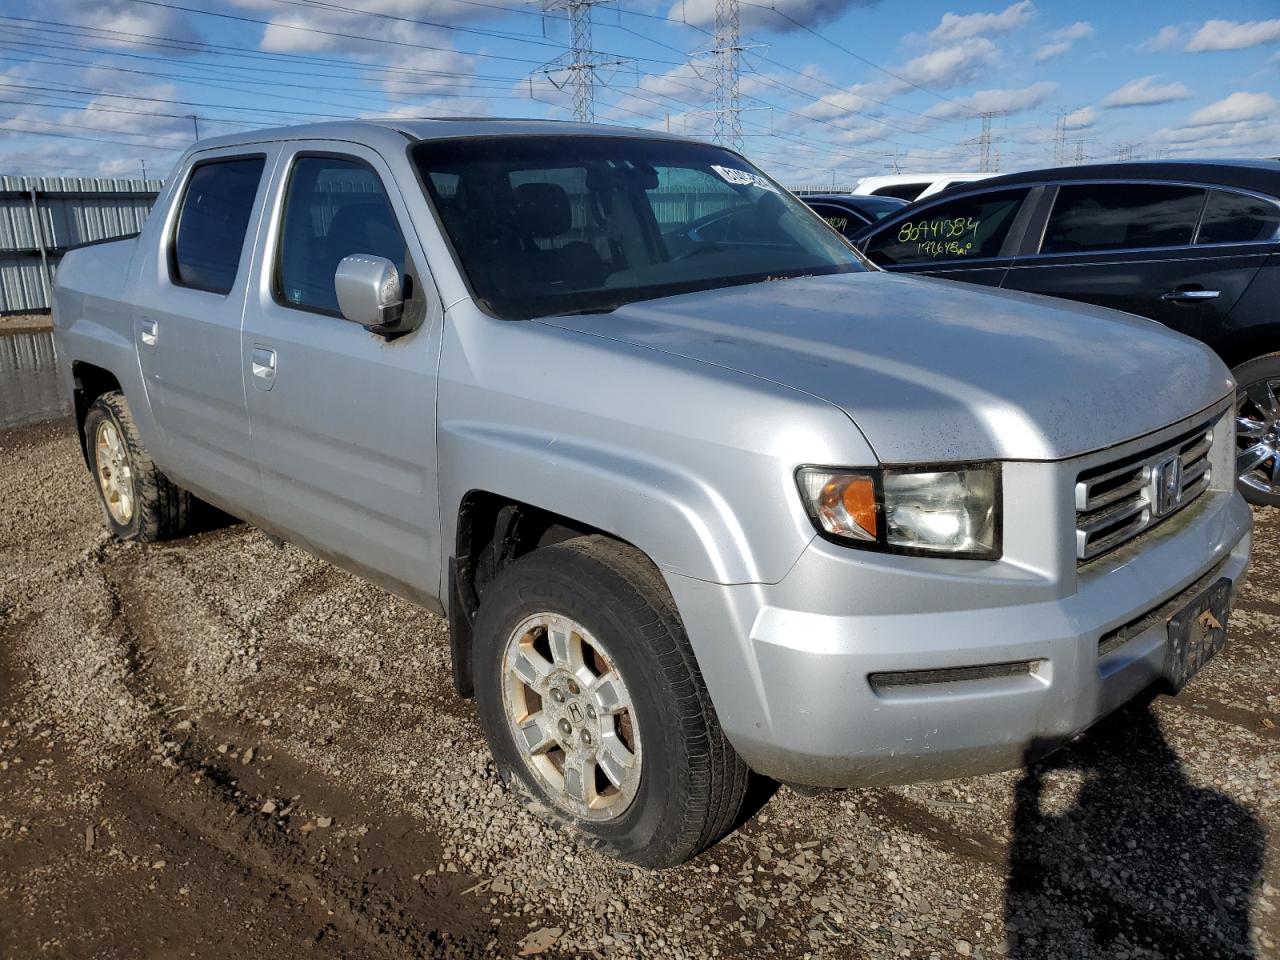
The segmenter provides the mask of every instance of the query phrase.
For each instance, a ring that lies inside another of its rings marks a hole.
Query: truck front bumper
[[[956,777],[1016,767],[1066,741],[1162,678],[1168,618],[1221,576],[1238,589],[1247,568],[1251,538],[1251,512],[1238,493],[1215,490],[1132,545],[1077,569],[1072,556],[1057,565],[987,564],[866,554],[816,539],[781,583],[725,586],[668,575],[726,735],[752,769],[784,781],[817,786],[879,785]]]

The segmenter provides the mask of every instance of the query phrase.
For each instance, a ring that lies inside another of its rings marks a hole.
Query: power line
[[[539,61],[475,51],[462,51],[452,47],[440,47],[418,42],[348,33],[298,25],[215,11],[211,11],[160,0],[131,0],[131,2],[229,20],[249,23],[345,39],[364,41],[375,44],[389,44],[419,51],[424,50],[452,53],[464,53],[469,56],[538,65]],[[646,62],[673,66],[677,63],[651,58],[632,58]],[[521,42],[542,42],[528,38],[520,37]],[[609,56],[622,57],[625,55],[608,53]],[[356,13],[365,13],[365,11],[352,11]],[[500,37],[510,40],[511,36]],[[459,29],[450,26],[445,29]]]
[[[876,63],[847,47],[837,42],[827,35],[817,31],[780,10],[775,6],[751,2],[751,0],[739,0],[750,6],[770,11],[793,25],[868,66],[912,87],[944,101],[951,103],[972,114],[976,115],[977,111],[965,104],[944,95]]]

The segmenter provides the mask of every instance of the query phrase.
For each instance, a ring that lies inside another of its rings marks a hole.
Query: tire
[[[1280,353],[1272,353],[1243,363],[1232,370],[1238,385],[1236,405],[1238,431],[1238,487],[1247,501],[1257,506],[1280,506]]]
[[[191,510],[192,496],[168,479],[156,466],[141,440],[127,402],[120,392],[112,391],[99,396],[88,408],[83,428],[89,468],[94,479],[105,521],[114,536],[120,539],[153,542],[181,536],[186,530]]]
[[[615,857],[646,867],[667,868],[683,862],[715,843],[735,825],[747,789],[748,769],[724,736],[677,611],[658,569],[638,550],[605,537],[589,535],[540,549],[509,565],[485,591],[476,621],[474,666],[477,708],[502,779],[545,819],[574,830],[591,845]],[[604,804],[600,810],[584,809],[581,790],[571,790],[568,770],[577,769],[564,742],[578,749],[582,733],[593,733],[600,765],[590,767]],[[534,690],[509,666],[511,650],[537,652],[556,672],[537,681],[542,695],[519,702],[514,690]],[[560,740],[545,753],[525,754],[516,742],[545,737],[516,732],[522,717],[526,728],[550,729],[556,713],[573,731],[557,726]],[[567,673],[549,646],[558,632],[579,648],[587,670]],[[634,767],[622,766],[612,759],[619,743],[631,751]],[[606,754],[614,772],[625,773],[617,784],[606,774]],[[564,785],[553,785],[557,750]],[[584,720],[571,712],[575,702],[590,712]],[[611,715],[603,708],[623,702],[628,709]],[[569,698],[558,704],[551,699],[559,692]],[[574,677],[590,681],[573,687]]]

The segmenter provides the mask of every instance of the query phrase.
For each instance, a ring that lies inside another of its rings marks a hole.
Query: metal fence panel
[[[49,309],[48,286],[61,254],[75,245],[138,233],[164,182],[160,180],[59,177],[25,177],[1,176],[0,181],[0,313],[33,312]]]

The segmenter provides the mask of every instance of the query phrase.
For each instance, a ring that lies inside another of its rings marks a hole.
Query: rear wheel
[[[1246,362],[1233,370],[1238,386],[1236,402],[1237,426],[1237,472],[1239,488],[1249,503],[1262,506],[1280,506],[1280,353],[1274,353]]]
[[[538,812],[555,823],[573,826],[594,845],[619,858],[652,867],[675,866],[714,843],[735,824],[746,790],[748,770],[724,737],[673,602],[657,569],[638,550],[604,537],[583,537],[539,550],[513,563],[486,589],[477,620],[475,668],[477,708],[503,778]]]
[[[121,539],[149,542],[180,536],[186,530],[191,504],[191,495],[171,482],[155,465],[141,440],[124,395],[113,391],[101,395],[90,406],[83,426],[89,465],[95,480],[106,523],[114,535]]]

